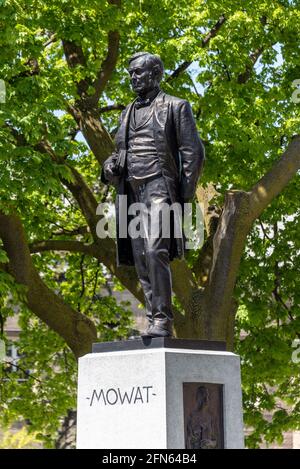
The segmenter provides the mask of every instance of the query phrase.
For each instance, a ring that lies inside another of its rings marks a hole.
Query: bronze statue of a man
[[[185,250],[183,229],[180,237],[174,234],[174,225],[177,221],[175,211],[170,211],[170,236],[162,236],[162,219],[154,220],[157,236],[152,238],[145,229],[144,235],[136,238],[120,229],[125,209],[121,207],[120,196],[127,196],[127,205],[138,202],[148,209],[154,204],[179,204],[182,208],[184,203],[192,201],[204,161],[204,147],[199,137],[189,103],[185,100],[165,94],[159,87],[164,71],[164,67],[160,57],[146,52],[133,54],[129,61],[129,71],[132,87],[137,97],[122,113],[118,130],[115,137],[116,151],[104,163],[101,176],[102,183],[112,184],[117,188],[116,211],[117,237],[117,265],[134,265],[145,296],[146,314],[148,321],[148,327],[142,335],[153,337],[172,336],[173,315],[172,310],[172,281],[170,267],[170,261],[176,257],[183,258]],[[126,215],[125,222],[128,228],[128,219]]]

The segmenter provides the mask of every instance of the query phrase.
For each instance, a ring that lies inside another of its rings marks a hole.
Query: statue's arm
[[[181,196],[184,202],[192,200],[195,194],[197,183],[203,167],[205,158],[205,151],[204,146],[198,134],[198,133],[190,104],[187,101],[183,100],[176,106],[175,118],[176,134],[181,163],[181,169],[180,190]]]
[[[117,174],[115,169],[118,158],[118,152],[114,151],[104,162],[102,166],[101,175],[101,182],[102,182],[107,185],[111,184],[112,185],[116,186],[119,182],[119,177]],[[122,111],[122,112],[119,119],[119,126],[120,126],[125,115],[126,111],[126,109]]]

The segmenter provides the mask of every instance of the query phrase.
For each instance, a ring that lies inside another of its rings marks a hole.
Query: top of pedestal
[[[143,338],[141,337],[128,340],[109,342],[104,342],[94,343],[92,349],[92,353],[97,353],[118,351],[139,350],[163,348],[197,350],[226,351],[226,343],[221,341],[212,341],[188,339],[181,339],[165,337],[155,338]]]

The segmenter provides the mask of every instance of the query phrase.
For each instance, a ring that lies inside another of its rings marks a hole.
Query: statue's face
[[[147,63],[147,58],[142,56],[132,61],[130,64],[128,71],[130,75],[131,83],[133,91],[139,95],[146,95],[150,91],[151,91],[158,85],[158,81],[156,77],[153,69],[153,65]]]
[[[208,403],[209,399],[209,397],[207,389],[203,390],[200,391],[202,392],[198,392],[196,397],[197,405],[198,410],[200,410],[205,407]]]

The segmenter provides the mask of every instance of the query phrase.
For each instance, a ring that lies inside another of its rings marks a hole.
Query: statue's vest
[[[128,176],[136,178],[143,178],[161,173],[161,170],[153,134],[153,105],[151,105],[146,107],[132,110],[130,119],[128,137],[127,171]]]

